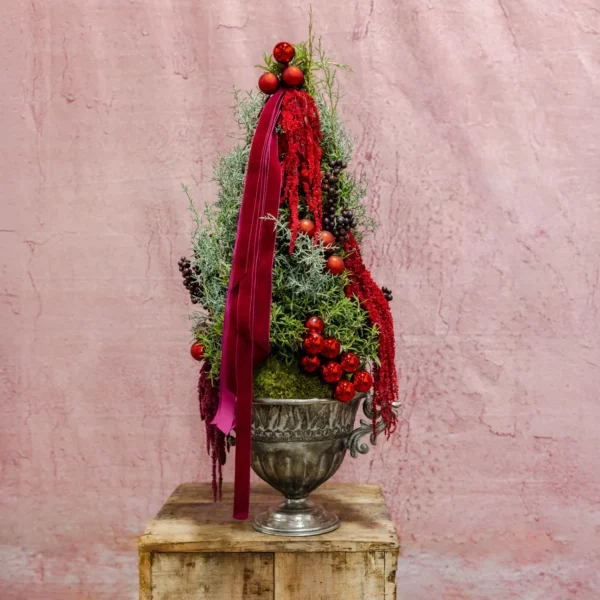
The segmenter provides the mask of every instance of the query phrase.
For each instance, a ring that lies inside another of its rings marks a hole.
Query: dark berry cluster
[[[322,221],[323,229],[332,233],[335,227],[336,223],[336,215],[335,217],[336,208],[335,203],[331,202],[325,202],[323,205],[323,217]]]
[[[392,291],[388,288],[384,286],[382,286],[381,289],[384,295],[385,299],[389,302],[391,302],[393,300]]]
[[[339,196],[339,191],[337,187],[340,172],[348,166],[340,159],[329,162],[330,169],[323,174],[322,183],[323,198],[335,202]]]
[[[184,287],[189,291],[192,304],[198,304],[203,297],[204,296],[203,291],[198,281],[198,278],[200,274],[200,270],[197,265],[192,268],[190,260],[183,256],[178,262],[180,273],[181,271],[184,281]]]
[[[330,169],[324,173],[322,186],[324,198],[323,209],[324,211],[323,224],[324,229],[331,232],[338,240],[343,242],[347,238],[349,230],[356,227],[357,223],[351,211],[343,209],[340,215],[336,215],[337,209],[337,204],[340,194],[337,185],[339,178],[339,173],[348,166],[340,158],[329,163]]]
[[[332,232],[337,239],[343,241],[347,238],[349,230],[354,228],[358,225],[351,211],[347,210],[343,210],[341,214],[335,218],[335,222],[332,228]]]

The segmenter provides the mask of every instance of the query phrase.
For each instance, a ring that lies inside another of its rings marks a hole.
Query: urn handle
[[[346,440],[346,444],[352,458],[356,458],[360,454],[367,454],[370,448],[367,443],[361,443],[361,439],[366,435],[370,434],[370,441],[371,445],[376,445],[377,436],[383,432],[385,428],[385,423],[379,414],[376,415],[377,418],[374,430],[373,423],[373,418],[374,414],[373,407],[373,398],[370,396],[363,401],[363,410],[364,414],[368,420],[360,419],[360,426],[352,431]],[[402,404],[399,401],[392,404],[394,414],[398,417],[398,410]]]

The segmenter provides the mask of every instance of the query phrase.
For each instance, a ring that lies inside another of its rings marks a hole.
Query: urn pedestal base
[[[257,516],[253,524],[254,529],[266,534],[282,536],[311,536],[323,534],[333,531],[339,527],[340,521],[337,515],[322,506],[305,498],[303,499],[287,499],[277,507],[271,508]]]

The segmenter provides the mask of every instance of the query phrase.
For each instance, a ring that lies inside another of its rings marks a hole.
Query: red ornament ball
[[[328,231],[322,230],[319,235],[319,238],[323,245],[326,249],[332,249],[335,245],[335,239],[333,234]]]
[[[294,46],[287,42],[280,42],[276,44],[273,50],[273,56],[277,62],[284,64],[288,63],[294,58],[295,52]]]
[[[373,384],[373,380],[371,374],[366,371],[358,371],[352,376],[352,381],[354,385],[357,392],[368,392],[372,388]]]
[[[262,75],[259,79],[258,84],[259,90],[265,94],[273,94],[278,89],[279,85],[279,80],[277,76],[273,73],[267,72]]]
[[[192,344],[190,349],[190,353],[193,358],[198,361],[203,361],[205,354],[205,349],[203,345],[198,342]]]
[[[358,368],[360,363],[359,359],[355,354],[350,352],[347,352],[342,355],[341,360],[341,365],[343,370],[348,373],[354,373]]]
[[[324,329],[324,323],[322,319],[317,316],[312,316],[306,321],[305,326],[307,330],[311,333],[322,333]]]
[[[334,394],[334,398],[342,402],[348,402],[354,398],[355,394],[355,388],[353,383],[347,380],[343,380],[338,382],[335,389]]]
[[[324,338],[318,333],[314,332],[308,334],[305,338],[303,343],[303,347],[307,354],[311,355],[315,355],[320,353],[323,348],[324,342]]]
[[[345,267],[342,258],[337,255],[333,255],[328,258],[326,263],[326,267],[329,272],[334,275],[338,275],[343,272]]]
[[[309,219],[303,219],[299,221],[298,226],[300,231],[310,237],[311,237],[315,234],[316,228],[314,222]]]
[[[321,352],[322,355],[327,358],[334,358],[338,356],[340,352],[340,345],[339,341],[334,338],[326,338],[324,341],[324,346]]]
[[[308,373],[313,373],[321,366],[321,362],[318,356],[303,355],[300,361],[301,366],[304,371]]]
[[[333,383],[338,382],[342,378],[343,372],[341,367],[339,363],[331,361],[324,365],[321,369],[321,375],[324,381],[328,383]]]
[[[304,75],[301,69],[295,66],[289,66],[283,71],[282,78],[285,83],[291,87],[298,87],[302,84],[304,79]]]

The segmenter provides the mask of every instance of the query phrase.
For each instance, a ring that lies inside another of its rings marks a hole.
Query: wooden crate
[[[255,484],[252,489],[250,520],[243,522],[232,520],[232,485],[225,485],[223,503],[213,504],[210,483],[187,483],[177,488],[138,541],[139,558],[140,600],[391,600],[396,598],[395,574],[399,547],[379,485],[327,484],[310,496],[314,501],[325,504],[340,516],[342,523],[338,530],[321,536],[302,538],[267,536],[252,529],[252,520],[257,513],[281,501],[281,497],[265,484]]]

